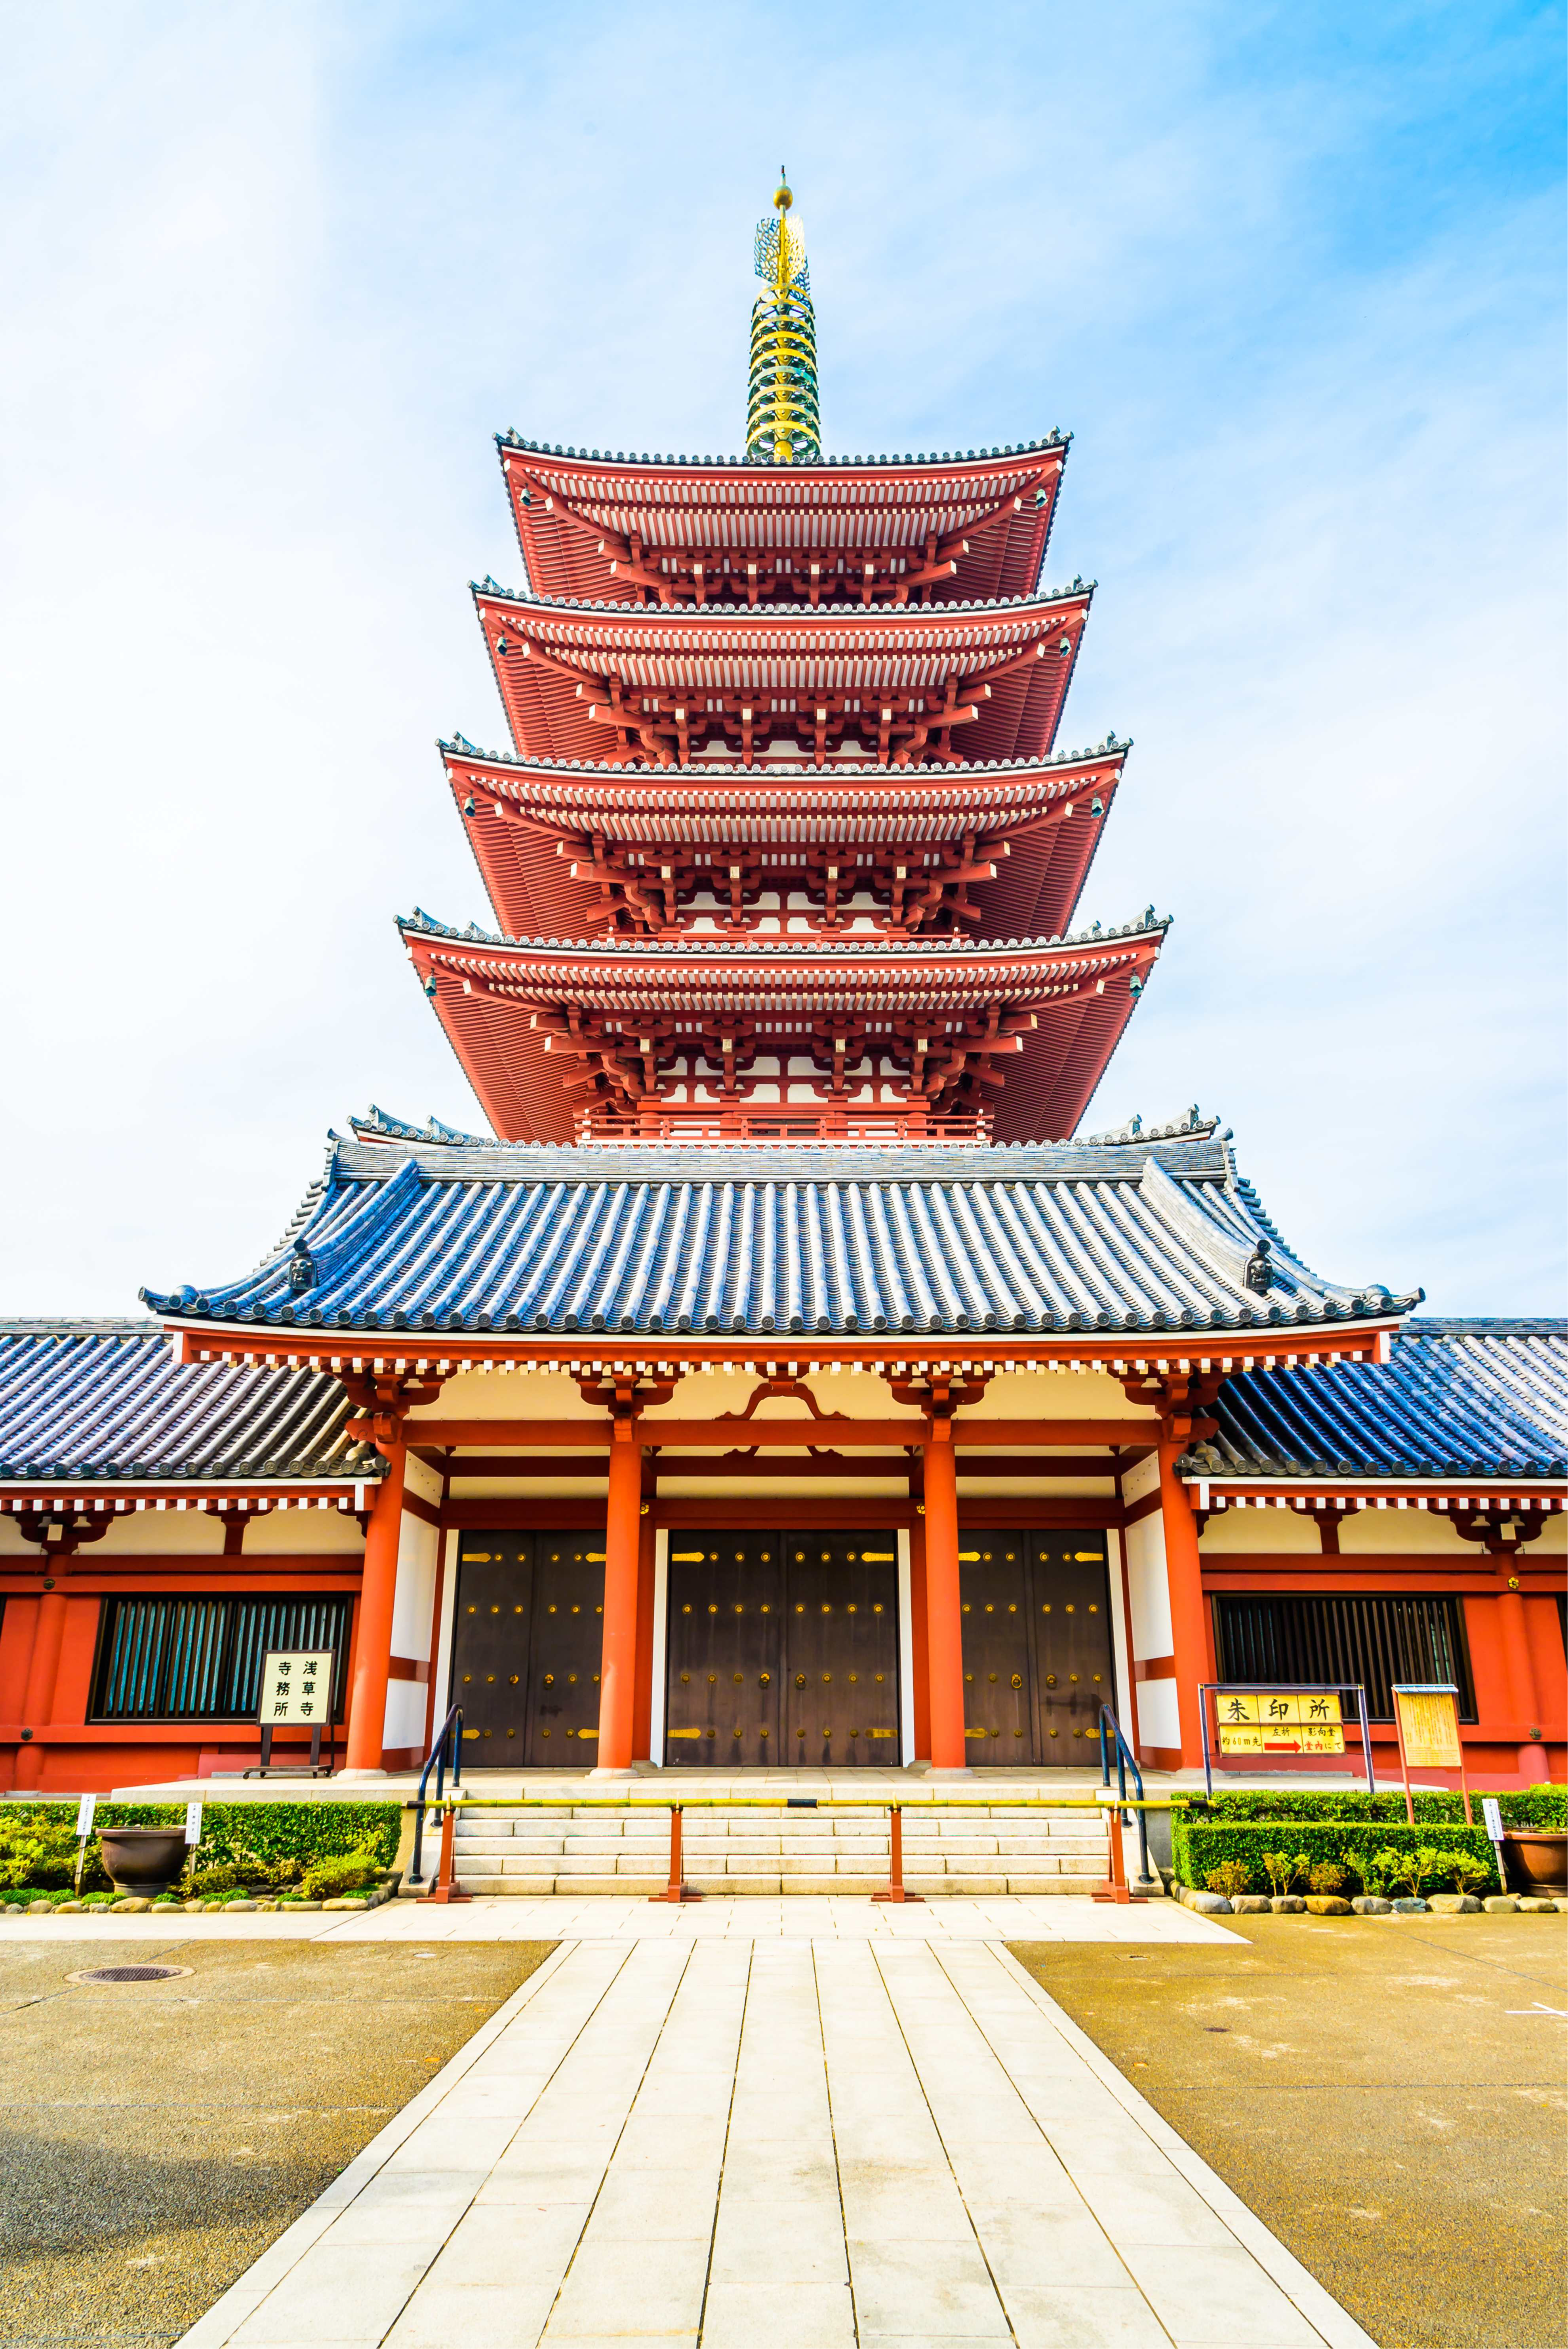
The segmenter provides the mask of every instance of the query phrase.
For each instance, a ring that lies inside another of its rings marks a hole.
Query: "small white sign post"
[[[185,1841],[188,1847],[193,1848],[200,1844],[201,1837],[203,1804],[200,1799],[187,1803],[186,1808],[185,1829]]]
[[[1507,1874],[1503,1845],[1504,1830],[1500,1804],[1495,1797],[1483,1796],[1481,1804],[1486,1832],[1493,1846],[1501,1891],[1506,1894],[1508,1890]]]
[[[260,1766],[244,1775],[330,1775],[331,1764],[320,1764],[323,1728],[330,1729],[335,1652],[331,1650],[309,1651],[268,1651],[263,1658],[258,1707],[261,1744]],[[274,1774],[272,1754],[273,1731],[282,1726],[308,1726],[311,1731],[310,1763],[278,1765]]]
[[[86,1843],[92,1834],[96,1811],[97,1795],[86,1794],[80,1797],[76,1829],[78,1845],[78,1854],[75,1875],[75,1893],[79,1899],[85,1858]]]

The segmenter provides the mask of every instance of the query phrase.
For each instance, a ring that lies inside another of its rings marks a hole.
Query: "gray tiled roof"
[[[306,1371],[217,1364],[176,1367],[166,1334],[151,1320],[60,1320],[0,1321],[0,1476],[7,1479],[335,1478],[374,1479],[385,1472],[374,1449],[345,1439],[347,1399],[337,1382]]]
[[[429,1329],[562,1334],[604,1330],[678,1332],[1243,1330],[1388,1315],[1415,1304],[1378,1286],[1325,1282],[1278,1241],[1221,1137],[1133,1141],[995,1148],[758,1145],[545,1147],[431,1140],[333,1141],[325,1170],[277,1250],[245,1278],[143,1297],[160,1315],[348,1329]]]
[[[1227,1381],[1218,1402],[1219,1433],[1188,1463],[1190,1473],[1218,1477],[1368,1475],[1563,1477],[1568,1475],[1568,1320],[1418,1319],[1394,1340],[1389,1364],[1253,1371]]]

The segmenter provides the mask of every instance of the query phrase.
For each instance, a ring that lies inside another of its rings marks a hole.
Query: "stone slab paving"
[[[1211,1920],[1165,1900],[1117,1908],[1079,1896],[947,1896],[902,1906],[876,1904],[864,1895],[713,1897],[677,1906],[618,1896],[480,1899],[445,1907],[406,1899],[368,1912],[218,1912],[196,1917],[181,1912],[36,1917],[17,1913],[0,1921],[0,1938],[71,1941],[136,1939],[372,1940],[514,1940],[580,1942],[655,1939],[687,1944],[712,1940],[816,1940],[1057,1941],[1082,1940],[1230,1942],[1237,1938]]]
[[[583,1903],[601,1930],[568,1941],[188,2335],[191,2349],[436,2349],[474,2339],[492,2349],[596,2349],[614,2341],[700,2344],[702,2349],[898,2349],[1006,2343],[1026,2349],[1367,2349],[1368,2338],[1008,1957],[991,1910],[1089,1910],[1085,1930],[1165,1936],[1205,1922],[1163,1907],[1130,1912],[1052,1899],[974,1902],[970,1930],[907,1909],[861,1930],[768,1930],[757,1899],[659,1912],[639,1903],[643,1925],[605,1930],[606,1899]],[[335,1935],[401,1929],[402,1909],[335,1925]],[[780,1900],[786,1912],[866,1905]],[[449,1909],[454,1933],[483,1920]],[[426,1939],[438,1911],[412,1918]]]

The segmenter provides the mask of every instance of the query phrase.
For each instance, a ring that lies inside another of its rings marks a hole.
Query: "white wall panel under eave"
[[[423,1751],[428,1692],[426,1683],[408,1681],[393,1681],[388,1682],[383,1739],[385,1747]]]
[[[1173,1639],[1162,1515],[1155,1511],[1125,1528],[1132,1653],[1135,1661],[1168,1655],[1172,1651]],[[1145,1682],[1139,1685],[1140,1723],[1145,1743],[1159,1743],[1146,1725],[1143,1709]]]
[[[295,1556],[340,1556],[358,1560],[364,1551],[364,1536],[355,1515],[334,1508],[326,1510],[297,1510],[277,1511],[253,1516],[245,1525],[242,1555],[246,1559]]]
[[[439,1540],[438,1529],[406,1510],[402,1514],[390,1651],[395,1655],[427,1661],[430,1655],[436,1576]],[[389,1743],[410,1742],[387,1739]]]
[[[1174,1678],[1141,1681],[1138,1685],[1138,1704],[1140,1750],[1146,1754],[1151,1748],[1180,1749],[1181,1744],[1177,1682]]]

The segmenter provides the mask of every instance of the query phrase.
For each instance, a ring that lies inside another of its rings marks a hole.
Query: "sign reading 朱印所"
[[[334,1651],[268,1651],[263,1659],[257,1720],[263,1728],[288,1725],[319,1726],[330,1719]]]
[[[1342,1754],[1346,1751],[1340,1698],[1336,1692],[1221,1691],[1215,1694],[1219,1745],[1222,1754]]]

